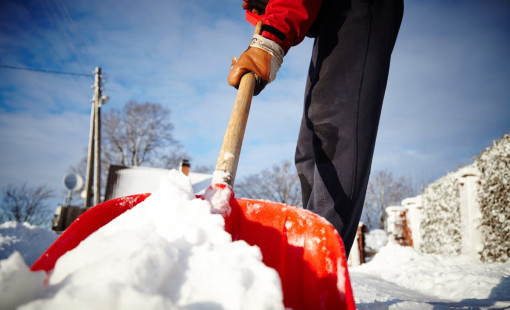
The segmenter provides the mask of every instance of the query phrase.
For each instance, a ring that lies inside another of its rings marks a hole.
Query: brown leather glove
[[[254,95],[258,95],[266,85],[274,80],[283,60],[284,52],[282,48],[275,42],[260,35],[254,35],[248,48],[240,57],[238,61],[236,58],[232,58],[232,66],[228,78],[228,82],[231,86],[238,87],[241,79],[244,74],[251,72],[255,74],[257,82],[255,88]]]

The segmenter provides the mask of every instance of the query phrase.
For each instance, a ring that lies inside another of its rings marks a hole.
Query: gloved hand
[[[256,84],[254,92],[254,95],[258,95],[266,85],[274,80],[279,69],[283,61],[284,51],[277,43],[260,35],[255,34],[247,50],[243,52],[239,59],[233,58],[232,61],[232,66],[228,78],[228,84],[237,88],[243,75],[250,72],[254,72],[256,79]]]
[[[246,0],[243,4],[243,9],[256,14],[261,15],[265,13],[265,9],[269,0]]]

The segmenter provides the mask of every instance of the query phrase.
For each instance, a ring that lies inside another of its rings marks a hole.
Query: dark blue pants
[[[391,54],[396,40],[403,14],[403,0],[344,1],[332,0],[326,10],[322,11],[316,23],[317,30],[305,93],[304,111],[295,156],[296,167],[301,182],[304,208],[321,215],[331,222],[341,235],[348,255],[355,237],[365,198],[380,116],[389,71]]]

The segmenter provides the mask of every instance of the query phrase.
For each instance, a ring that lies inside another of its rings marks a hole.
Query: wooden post
[[[101,169],[100,148],[100,108],[103,102],[103,99],[101,93],[101,68],[97,66],[95,70],[94,89],[94,94],[92,100],[90,128],[88,153],[85,191],[84,207],[87,209],[91,207],[91,195],[93,192],[94,200],[94,205],[100,204],[100,173]]]
[[[101,174],[100,143],[100,126],[101,120],[100,120],[101,94],[101,67],[96,67],[94,88],[95,88],[94,96],[95,106],[94,131],[94,180],[93,184],[94,200],[94,205],[100,204],[100,182]]]

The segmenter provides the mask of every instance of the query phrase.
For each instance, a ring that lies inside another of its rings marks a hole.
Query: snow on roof
[[[109,170],[105,196],[105,201],[119,197],[145,193],[152,193],[158,189],[162,177],[168,174],[171,169],[166,169],[147,167],[128,167],[111,165]],[[189,177],[195,194],[202,194],[211,183],[212,178],[212,174],[207,174],[190,172]]]

